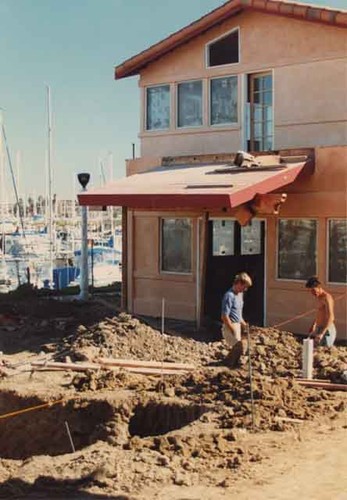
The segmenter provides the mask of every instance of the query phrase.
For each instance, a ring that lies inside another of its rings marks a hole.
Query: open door
[[[238,273],[244,271],[250,275],[253,281],[253,285],[244,295],[244,317],[251,325],[264,326],[264,254],[265,222],[254,218],[249,225],[241,227],[236,220],[228,219],[215,219],[209,221],[207,266],[206,271],[205,302],[205,315],[214,320],[220,320],[221,312],[221,303],[223,295],[232,285],[234,276]]]

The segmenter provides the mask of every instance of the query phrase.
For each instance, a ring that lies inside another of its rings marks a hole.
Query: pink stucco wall
[[[140,76],[142,123],[140,134],[141,144],[141,156],[158,156],[205,153],[218,153],[237,150],[244,147],[244,112],[246,75],[264,71],[273,71],[274,87],[275,149],[343,144],[347,142],[347,99],[346,95],[347,75],[347,35],[344,29],[255,12],[249,12],[233,17],[151,64],[142,71]],[[239,119],[236,125],[223,127],[208,127],[208,78],[224,75],[239,75]],[[175,124],[175,111],[176,106],[175,83],[199,78],[203,80],[204,126],[192,129],[176,129]],[[144,131],[145,87],[161,83],[171,84],[171,99],[173,118],[169,131]],[[216,68],[205,68],[205,47],[207,43],[236,27],[240,27],[240,63]]]
[[[197,284],[197,230],[202,231],[198,221],[204,216],[202,212],[154,212],[135,210],[128,213],[129,223],[128,246],[131,250],[129,254],[128,273],[129,310],[134,313],[160,317],[162,297],[166,299],[166,317],[196,321],[199,308],[199,288]],[[327,282],[327,250],[328,240],[327,231],[329,219],[347,218],[346,196],[347,186],[347,171],[346,167],[347,147],[325,147],[315,149],[316,165],[314,175],[300,180],[283,190],[288,193],[288,199],[281,209],[280,215],[263,217],[266,221],[266,325],[273,326],[315,308],[315,302],[306,290],[302,281],[281,280],[277,279],[277,218],[315,218],[318,222],[317,253],[317,272],[325,288],[336,298],[336,314],[339,339],[345,339],[347,330],[346,289],[345,284],[331,284]],[[160,269],[160,217],[183,217],[192,217],[193,225],[192,250],[192,274],[184,275],[162,273]],[[290,323],[282,328],[299,333],[306,332],[313,317],[312,313]],[[233,218],[233,211],[228,213],[215,211],[210,213],[210,217]],[[202,278],[202,262],[199,263],[200,283]]]

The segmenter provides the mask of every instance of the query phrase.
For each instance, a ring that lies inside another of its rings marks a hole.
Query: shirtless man
[[[314,339],[315,345],[327,346],[329,347],[333,346],[336,336],[336,329],[334,323],[335,318],[334,315],[334,301],[331,295],[322,288],[321,283],[318,278],[313,276],[306,281],[306,287],[315,298],[316,296],[318,303],[316,317],[309,330],[309,337]]]
[[[241,339],[241,330],[246,327],[246,323],[243,317],[243,294],[248,288],[252,286],[252,281],[250,277],[247,273],[243,272],[235,276],[232,287],[226,292],[223,298],[222,305],[221,319],[223,324],[222,327],[222,335],[228,345],[231,349],[225,361],[230,368],[234,368],[238,363],[240,358],[243,353],[243,345]]]

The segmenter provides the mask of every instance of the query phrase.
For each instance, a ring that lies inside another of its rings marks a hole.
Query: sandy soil
[[[242,499],[346,499],[347,486],[344,472],[347,447],[346,392],[306,388],[295,382],[300,373],[301,342],[290,333],[272,329],[252,328],[251,335],[254,407],[251,402],[247,354],[243,356],[239,369],[231,370],[222,365],[228,350],[220,338],[208,343],[202,340],[208,332],[182,332],[176,336],[168,325],[164,335],[147,323],[123,313],[115,314],[113,301],[95,300],[85,305],[72,302],[66,303],[29,296],[0,297],[0,348],[3,352],[0,383],[0,498],[60,498],[137,500],[148,499],[184,500],[237,498]],[[134,359],[193,363],[197,367],[191,373],[157,377],[105,370],[81,373],[70,372],[32,371],[31,362],[38,359],[64,361],[67,355],[73,361],[94,361],[99,355]],[[315,376],[342,384],[347,360],[346,347],[317,350],[315,357]],[[46,405],[32,411],[2,418],[12,412],[39,405]],[[72,451],[69,430],[76,450]]]

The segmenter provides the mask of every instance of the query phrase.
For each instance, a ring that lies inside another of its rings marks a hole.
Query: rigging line
[[[7,139],[4,122],[2,121],[1,125],[7,156],[10,169],[13,186],[18,210],[20,220],[22,229],[23,236],[24,240],[26,238],[25,236],[24,223],[20,208],[19,199],[13,168]]]

